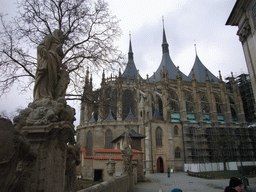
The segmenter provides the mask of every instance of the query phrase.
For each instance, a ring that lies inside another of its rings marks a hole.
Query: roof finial
[[[132,49],[131,36],[131,31],[129,31],[129,49],[128,56],[128,60],[133,60],[133,54]]]
[[[162,16],[163,27],[164,29],[164,16]]]
[[[196,43],[194,39],[195,52],[197,56],[197,52]]]
[[[220,69],[219,71],[219,79],[221,83],[222,81],[222,77]]]

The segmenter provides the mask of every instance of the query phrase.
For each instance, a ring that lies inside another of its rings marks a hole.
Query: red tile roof
[[[86,156],[85,149],[86,148],[82,148],[80,149],[82,153],[84,158],[87,159],[103,160],[108,160],[110,157],[102,156]],[[96,152],[103,153],[121,153],[121,150],[119,149],[92,149]],[[123,158],[121,157],[111,157],[113,160],[123,160]],[[143,153],[143,152],[133,149],[131,150],[135,153]],[[134,157],[132,157],[133,162],[134,161],[137,161],[138,159]]]
[[[121,149],[92,149],[97,153],[121,153]],[[133,153],[139,154],[139,153],[143,154],[143,152],[138,150],[132,149],[130,149],[134,152]]]

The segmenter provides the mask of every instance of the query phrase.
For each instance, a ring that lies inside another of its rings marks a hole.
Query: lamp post
[[[243,167],[241,153],[241,142],[238,138],[237,140],[237,144],[239,152],[239,155],[241,167],[241,171],[242,177],[241,175],[242,182],[244,186],[244,188],[247,192],[247,178],[244,176]]]

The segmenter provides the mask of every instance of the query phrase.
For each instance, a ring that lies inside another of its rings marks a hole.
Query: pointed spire
[[[205,77],[206,81],[209,81],[209,77],[207,69],[205,69]]]
[[[105,72],[103,68],[102,78],[102,82],[106,81],[105,80]]]
[[[169,46],[167,42],[166,37],[164,25],[163,23],[163,37],[162,48],[162,52],[165,53],[169,53],[169,51],[168,46]]]
[[[128,60],[133,60],[133,55],[132,48],[131,37],[131,33],[129,33],[129,49],[128,56]]]
[[[181,73],[179,69],[179,66],[177,66],[178,73],[177,76],[178,74],[177,79],[182,79]]]
[[[219,78],[220,82],[224,81],[222,79],[221,71],[219,69]]]
[[[85,84],[88,85],[89,83],[89,67],[87,67],[85,80]]]
[[[92,73],[90,76],[90,87],[92,90]]]
[[[194,69],[192,67],[192,80],[196,80],[194,72]]]
[[[194,39],[195,52],[197,56],[197,52],[196,43]]]
[[[119,77],[121,77],[121,68],[119,68]]]

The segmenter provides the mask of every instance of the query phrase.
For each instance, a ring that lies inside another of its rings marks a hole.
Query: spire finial
[[[221,83],[222,81],[222,77],[220,69],[219,71],[219,79]]]
[[[128,60],[133,60],[133,54],[132,49],[131,36],[131,30],[129,33],[129,49],[128,56]]]
[[[196,41],[194,40],[195,52],[197,56],[197,50],[196,45]]]
[[[164,16],[162,16],[162,17],[163,29],[164,27]]]

